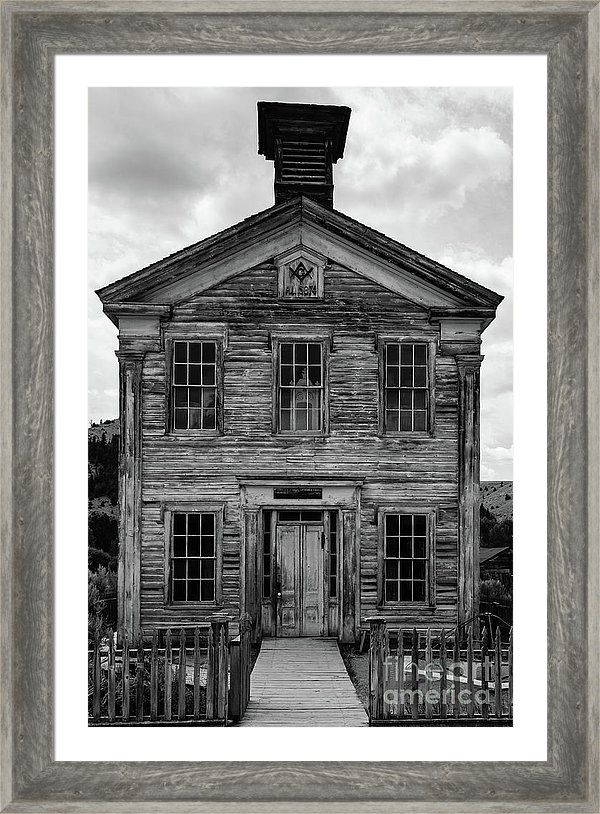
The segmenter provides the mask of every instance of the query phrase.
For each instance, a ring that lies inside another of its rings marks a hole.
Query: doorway
[[[324,634],[324,569],[325,541],[322,511],[282,511],[277,514],[276,543],[278,568],[277,619],[277,637],[320,636]]]

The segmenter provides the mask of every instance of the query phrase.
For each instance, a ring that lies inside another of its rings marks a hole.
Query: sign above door
[[[277,487],[273,489],[273,499],[277,500],[302,499],[322,499],[322,488],[310,487],[297,487]]]

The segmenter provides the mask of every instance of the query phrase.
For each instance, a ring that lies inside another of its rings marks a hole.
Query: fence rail
[[[473,626],[468,627],[461,641],[456,629],[447,630],[388,629],[384,619],[370,619],[369,716],[371,725],[424,725],[440,723],[466,725],[511,725],[513,712],[512,628],[508,644],[503,644],[498,627],[492,642],[485,627],[476,641]]]
[[[129,642],[126,635],[120,647],[116,647],[110,630],[107,645],[102,647],[97,636],[89,654],[88,677],[88,721],[90,725],[174,724],[197,723],[226,724],[228,715],[229,649],[228,622],[220,620],[196,627],[191,631],[181,628],[175,638],[169,629],[164,634],[164,643],[159,641],[159,630],[153,630],[151,647],[145,646],[142,637],[134,644]]]

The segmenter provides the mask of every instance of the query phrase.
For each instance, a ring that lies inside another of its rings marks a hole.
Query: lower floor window
[[[411,602],[425,602],[428,577],[428,516],[424,514],[409,514],[389,513],[385,515],[384,538],[384,554],[383,595],[384,603]]]
[[[171,594],[173,602],[214,602],[216,594],[216,522],[215,513],[192,512],[174,512],[173,517],[173,534],[171,564]]]

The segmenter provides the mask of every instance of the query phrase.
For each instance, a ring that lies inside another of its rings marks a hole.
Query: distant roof
[[[510,547],[497,547],[493,548],[480,548],[480,565],[491,560],[495,558],[504,552],[510,551]]]

